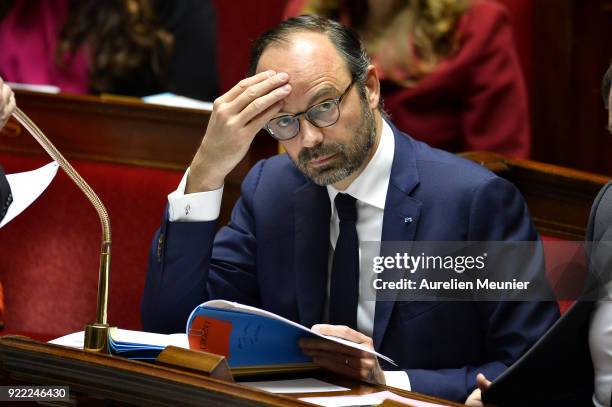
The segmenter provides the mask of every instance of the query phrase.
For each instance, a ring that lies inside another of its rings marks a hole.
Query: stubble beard
[[[354,131],[355,135],[351,142],[346,144],[335,142],[323,143],[314,147],[302,149],[299,154],[297,160],[293,160],[295,164],[301,172],[316,184],[323,186],[334,184],[346,178],[360,168],[367,158],[375,142],[376,130],[374,114],[367,104],[360,97],[361,103],[361,121]],[[310,167],[310,161],[316,158],[337,154],[329,164],[317,167]]]

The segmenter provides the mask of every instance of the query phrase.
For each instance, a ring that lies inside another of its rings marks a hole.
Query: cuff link
[[[163,233],[160,233],[159,237],[157,241],[157,260],[160,264],[162,260],[162,258],[163,249],[164,245],[165,237]]]

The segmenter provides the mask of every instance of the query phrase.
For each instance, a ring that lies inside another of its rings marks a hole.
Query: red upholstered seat
[[[101,237],[101,228],[96,211],[61,169],[48,189],[29,209],[0,230],[0,278],[3,283],[6,309],[4,333],[23,333],[43,339],[59,336],[83,329],[84,324],[94,322]],[[127,329],[140,329],[140,303],[147,266],[147,255],[153,233],[158,226],[166,203],[166,195],[176,188],[182,174],[174,171],[105,163],[72,161],[73,165],[93,187],[107,207],[110,215],[113,241],[110,284],[109,323]],[[33,169],[49,161],[48,159],[1,154],[0,161],[8,173]]]
[[[544,251],[547,277],[557,296],[559,307],[561,314],[565,313],[573,304],[583,290],[587,275],[586,260],[584,249],[582,242],[565,241],[562,239],[555,237],[543,235],[542,240],[544,244]]]

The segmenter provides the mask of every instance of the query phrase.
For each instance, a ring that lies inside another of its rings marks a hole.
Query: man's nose
[[[324,138],[321,129],[317,127],[312,124],[307,120],[304,117],[300,125],[301,129],[302,146],[308,148],[316,146],[322,143]]]

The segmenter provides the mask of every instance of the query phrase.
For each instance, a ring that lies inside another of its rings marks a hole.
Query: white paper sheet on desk
[[[273,393],[282,393],[286,394],[291,393],[313,393],[326,392],[349,391],[349,388],[338,386],[313,378],[306,378],[302,379],[264,381],[242,382],[239,384],[246,386],[253,387]]]
[[[0,228],[4,226],[22,212],[40,196],[49,185],[57,173],[59,165],[54,161],[38,169],[31,171],[5,175],[10,186],[13,200],[0,224]]]
[[[156,346],[162,348],[171,345],[182,348],[189,349],[188,339],[186,334],[173,334],[169,335],[121,329],[112,327],[110,330],[110,334],[112,341],[119,343],[123,346],[128,347],[132,345],[146,344],[150,346]],[[84,332],[80,331],[51,340],[49,343],[59,345],[75,348],[83,349],[84,345]]]
[[[382,404],[383,401],[387,399],[397,401],[413,407],[449,407],[449,405],[432,403],[405,397],[399,396],[389,391],[383,391],[379,392],[358,396],[343,396],[321,397],[313,397],[301,398],[300,400],[314,404],[327,407],[363,406],[369,406]]]
[[[61,89],[58,87],[53,85],[37,84],[33,84],[10,82],[6,82],[9,87],[13,90],[23,90],[35,92],[53,94],[57,94],[61,92]]]
[[[80,331],[57,338],[48,342],[48,343],[53,344],[70,347],[72,348],[83,349],[84,345],[84,332]]]
[[[206,102],[178,95],[168,92],[164,93],[142,97],[142,100],[147,103],[167,106],[174,107],[195,109],[209,111],[213,110],[213,102]]]

